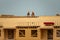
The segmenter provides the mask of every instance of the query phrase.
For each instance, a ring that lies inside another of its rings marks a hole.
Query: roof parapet
[[[15,15],[0,15],[2,17],[13,17]]]
[[[37,18],[39,16],[21,16],[9,15],[0,15],[0,18]]]

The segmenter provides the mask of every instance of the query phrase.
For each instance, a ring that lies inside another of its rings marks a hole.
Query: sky
[[[28,12],[29,10],[30,14],[31,14],[33,10],[36,16],[40,16],[49,15],[47,16],[56,15],[58,12],[60,15],[60,0],[0,0],[0,14],[6,14],[15,15],[22,16],[26,16],[26,15]]]

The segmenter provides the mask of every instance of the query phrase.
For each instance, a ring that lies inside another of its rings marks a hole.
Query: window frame
[[[37,31],[39,30],[31,30],[31,37],[37,37],[38,35]],[[36,33],[37,34],[34,33],[35,31]],[[34,31],[34,32],[33,33],[33,31]]]
[[[19,37],[25,37],[25,30],[19,30]]]
[[[56,37],[60,37],[60,30],[56,30]]]

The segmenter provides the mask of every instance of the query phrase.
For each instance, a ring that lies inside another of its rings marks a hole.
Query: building
[[[33,12],[32,16],[30,16],[29,12],[27,15],[29,16],[21,16],[7,15],[0,15],[0,40],[51,40],[49,39],[54,40],[60,40],[60,16],[35,16]]]

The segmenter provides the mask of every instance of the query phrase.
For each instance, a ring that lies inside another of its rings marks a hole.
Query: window
[[[0,31],[0,38],[1,36],[1,29]]]
[[[48,32],[48,39],[53,39],[53,30],[49,29],[48,28],[47,34]]]
[[[60,37],[60,30],[57,30],[56,33],[57,33],[57,37]]]
[[[8,39],[13,39],[14,37],[14,30],[8,30]]]
[[[31,30],[31,37],[37,37],[37,30]]]
[[[25,30],[19,30],[19,37],[25,37]]]

